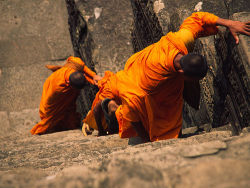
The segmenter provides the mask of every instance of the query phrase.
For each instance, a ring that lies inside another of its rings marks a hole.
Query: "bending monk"
[[[70,56],[67,60],[66,64],[63,66],[58,66],[46,65],[47,68],[54,72],[48,77],[43,86],[43,91],[39,110],[41,121],[37,124],[30,130],[31,134],[42,134],[78,128],[80,125],[81,118],[80,114],[76,112],[76,100],[80,92],[80,89],[82,89],[86,83],[86,80],[92,84],[98,85],[96,84],[100,78],[96,73],[90,70],[80,58]]]
[[[164,139],[177,138],[182,126],[183,95],[184,81],[192,81],[196,82],[201,79],[206,75],[208,67],[205,58],[201,55],[190,53],[193,49],[194,43],[197,38],[216,34],[218,30],[217,25],[226,26],[231,32],[237,43],[239,42],[238,33],[250,35],[250,22],[246,23],[223,19],[209,13],[201,12],[193,13],[193,14],[185,20],[181,26],[179,31],[174,33],[171,32],[161,38],[159,42],[151,45],[130,57],[126,63],[124,70],[114,74],[110,72],[106,72],[105,76],[98,84],[99,90],[93,103],[92,108],[84,122],[94,128],[99,130],[99,135],[105,135],[109,129],[114,130],[115,123],[114,116],[117,121],[119,126],[119,134],[121,138],[126,138],[138,135],[146,141],[155,141]],[[109,116],[108,121],[104,119]],[[111,121],[113,124],[108,125]]]

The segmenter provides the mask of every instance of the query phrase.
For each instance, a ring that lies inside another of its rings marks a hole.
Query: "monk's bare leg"
[[[119,131],[119,125],[117,121],[115,113],[119,106],[114,100],[111,100],[108,104],[108,112],[110,119],[109,130],[109,134],[111,134],[118,133]]]
[[[144,142],[149,142],[150,140],[149,134],[147,132],[141,122],[132,122],[132,125],[136,131],[138,135],[138,136],[142,138]]]
[[[100,136],[107,135],[106,131],[103,129],[101,117],[102,111],[101,102],[103,101],[99,101],[96,105],[93,110],[93,112],[96,122],[98,129],[98,136]]]
[[[132,122],[132,124],[136,131],[138,135],[142,138],[144,142],[149,142],[150,140],[149,136],[141,122]],[[115,113],[117,109],[120,106],[113,100],[111,100],[108,104],[108,108],[110,117],[112,118],[116,118],[115,115]]]

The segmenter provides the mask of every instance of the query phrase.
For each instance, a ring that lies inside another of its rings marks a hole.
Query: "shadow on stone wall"
[[[74,51],[74,55],[81,58],[89,68],[95,71],[94,66],[95,68],[95,64],[92,59],[92,51],[94,48],[94,42],[92,39],[91,35],[88,31],[87,23],[86,22],[81,14],[77,8],[74,0],[66,0],[67,7],[68,13],[68,21],[71,38]],[[97,87],[90,84],[88,84],[81,92],[80,96],[78,97],[77,104],[78,110],[85,118],[85,116],[91,107],[93,101],[98,90],[98,88]]]

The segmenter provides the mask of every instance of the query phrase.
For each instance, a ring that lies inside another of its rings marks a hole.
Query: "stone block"
[[[9,118],[12,130],[15,131],[11,134],[16,134],[31,135],[30,132],[29,132],[32,127],[40,121],[39,110],[38,108],[34,109],[26,109],[21,111],[11,112],[10,111]]]
[[[7,133],[10,129],[10,125],[8,113],[5,111],[0,111],[0,136],[2,136],[6,134],[6,131]]]
[[[2,73],[0,81],[0,110],[9,111],[16,111],[28,108],[34,108],[39,106],[42,84],[48,75],[45,70],[44,65],[47,61],[56,60],[61,60],[66,59],[69,55],[73,55],[73,51],[68,28],[67,17],[67,11],[65,2],[60,0],[51,1],[43,0],[39,0],[35,2],[30,0],[24,1],[17,0],[17,1],[0,1],[1,12],[0,25],[2,26],[0,29],[0,69]]]
[[[95,69],[99,74],[103,75],[105,70],[110,70],[116,72],[123,69],[124,65],[127,60],[132,54],[132,45],[130,39],[130,32],[132,20],[133,19],[131,6],[129,1],[125,0],[119,0],[111,1],[107,0],[97,1],[86,1],[80,0],[75,2],[78,13],[74,12],[80,17],[73,19],[78,20],[79,24],[74,26],[72,18],[72,23],[71,27],[77,27],[72,29],[74,32],[74,37],[76,37],[78,41],[81,40],[86,42],[78,44],[81,50],[81,54],[86,61],[90,60],[94,62]],[[73,3],[72,1],[68,1],[68,5]],[[92,57],[85,57],[89,55]],[[87,38],[84,40],[82,39]]]
[[[21,66],[7,67],[3,67],[0,82],[0,110],[19,111],[25,108],[37,108],[39,107],[42,91],[43,84],[47,78],[51,73],[45,66],[47,64],[61,64],[65,62],[39,62],[39,64],[28,64]]]

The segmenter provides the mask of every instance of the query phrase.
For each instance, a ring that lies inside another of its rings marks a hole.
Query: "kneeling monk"
[[[74,57],[72,56],[67,59],[66,65],[62,66],[58,66],[46,65],[47,68],[54,72],[48,77],[43,86],[42,96],[39,110],[41,121],[37,124],[30,130],[31,134],[44,134],[59,131],[74,129],[80,127],[80,122],[81,118],[80,114],[76,112],[76,100],[80,92],[80,89],[82,89],[86,83],[86,80],[92,84],[98,85],[96,84],[100,78],[96,73],[90,70],[80,58]]]
[[[151,45],[130,57],[126,63],[124,70],[115,74],[107,72],[103,79],[98,83],[99,89],[90,112],[85,119],[84,123],[88,124],[93,128],[98,129],[101,135],[106,134],[107,131],[115,129],[116,124],[114,118],[116,119],[119,125],[119,134],[121,138],[126,138],[138,135],[145,139],[145,141],[155,141],[164,139],[177,138],[182,126],[182,118],[184,81],[192,81],[196,82],[201,79],[206,75],[208,67],[205,58],[199,54],[187,53],[191,52],[196,38],[202,37],[216,34],[218,30],[217,25],[226,26],[231,32],[237,43],[239,42],[238,33],[250,35],[250,22],[245,23],[237,21],[228,20],[220,18],[212,14],[203,12],[198,12],[193,14],[185,20],[181,26],[179,31],[174,33],[171,32],[161,38],[160,41]],[[193,97],[192,92],[190,98]]]

